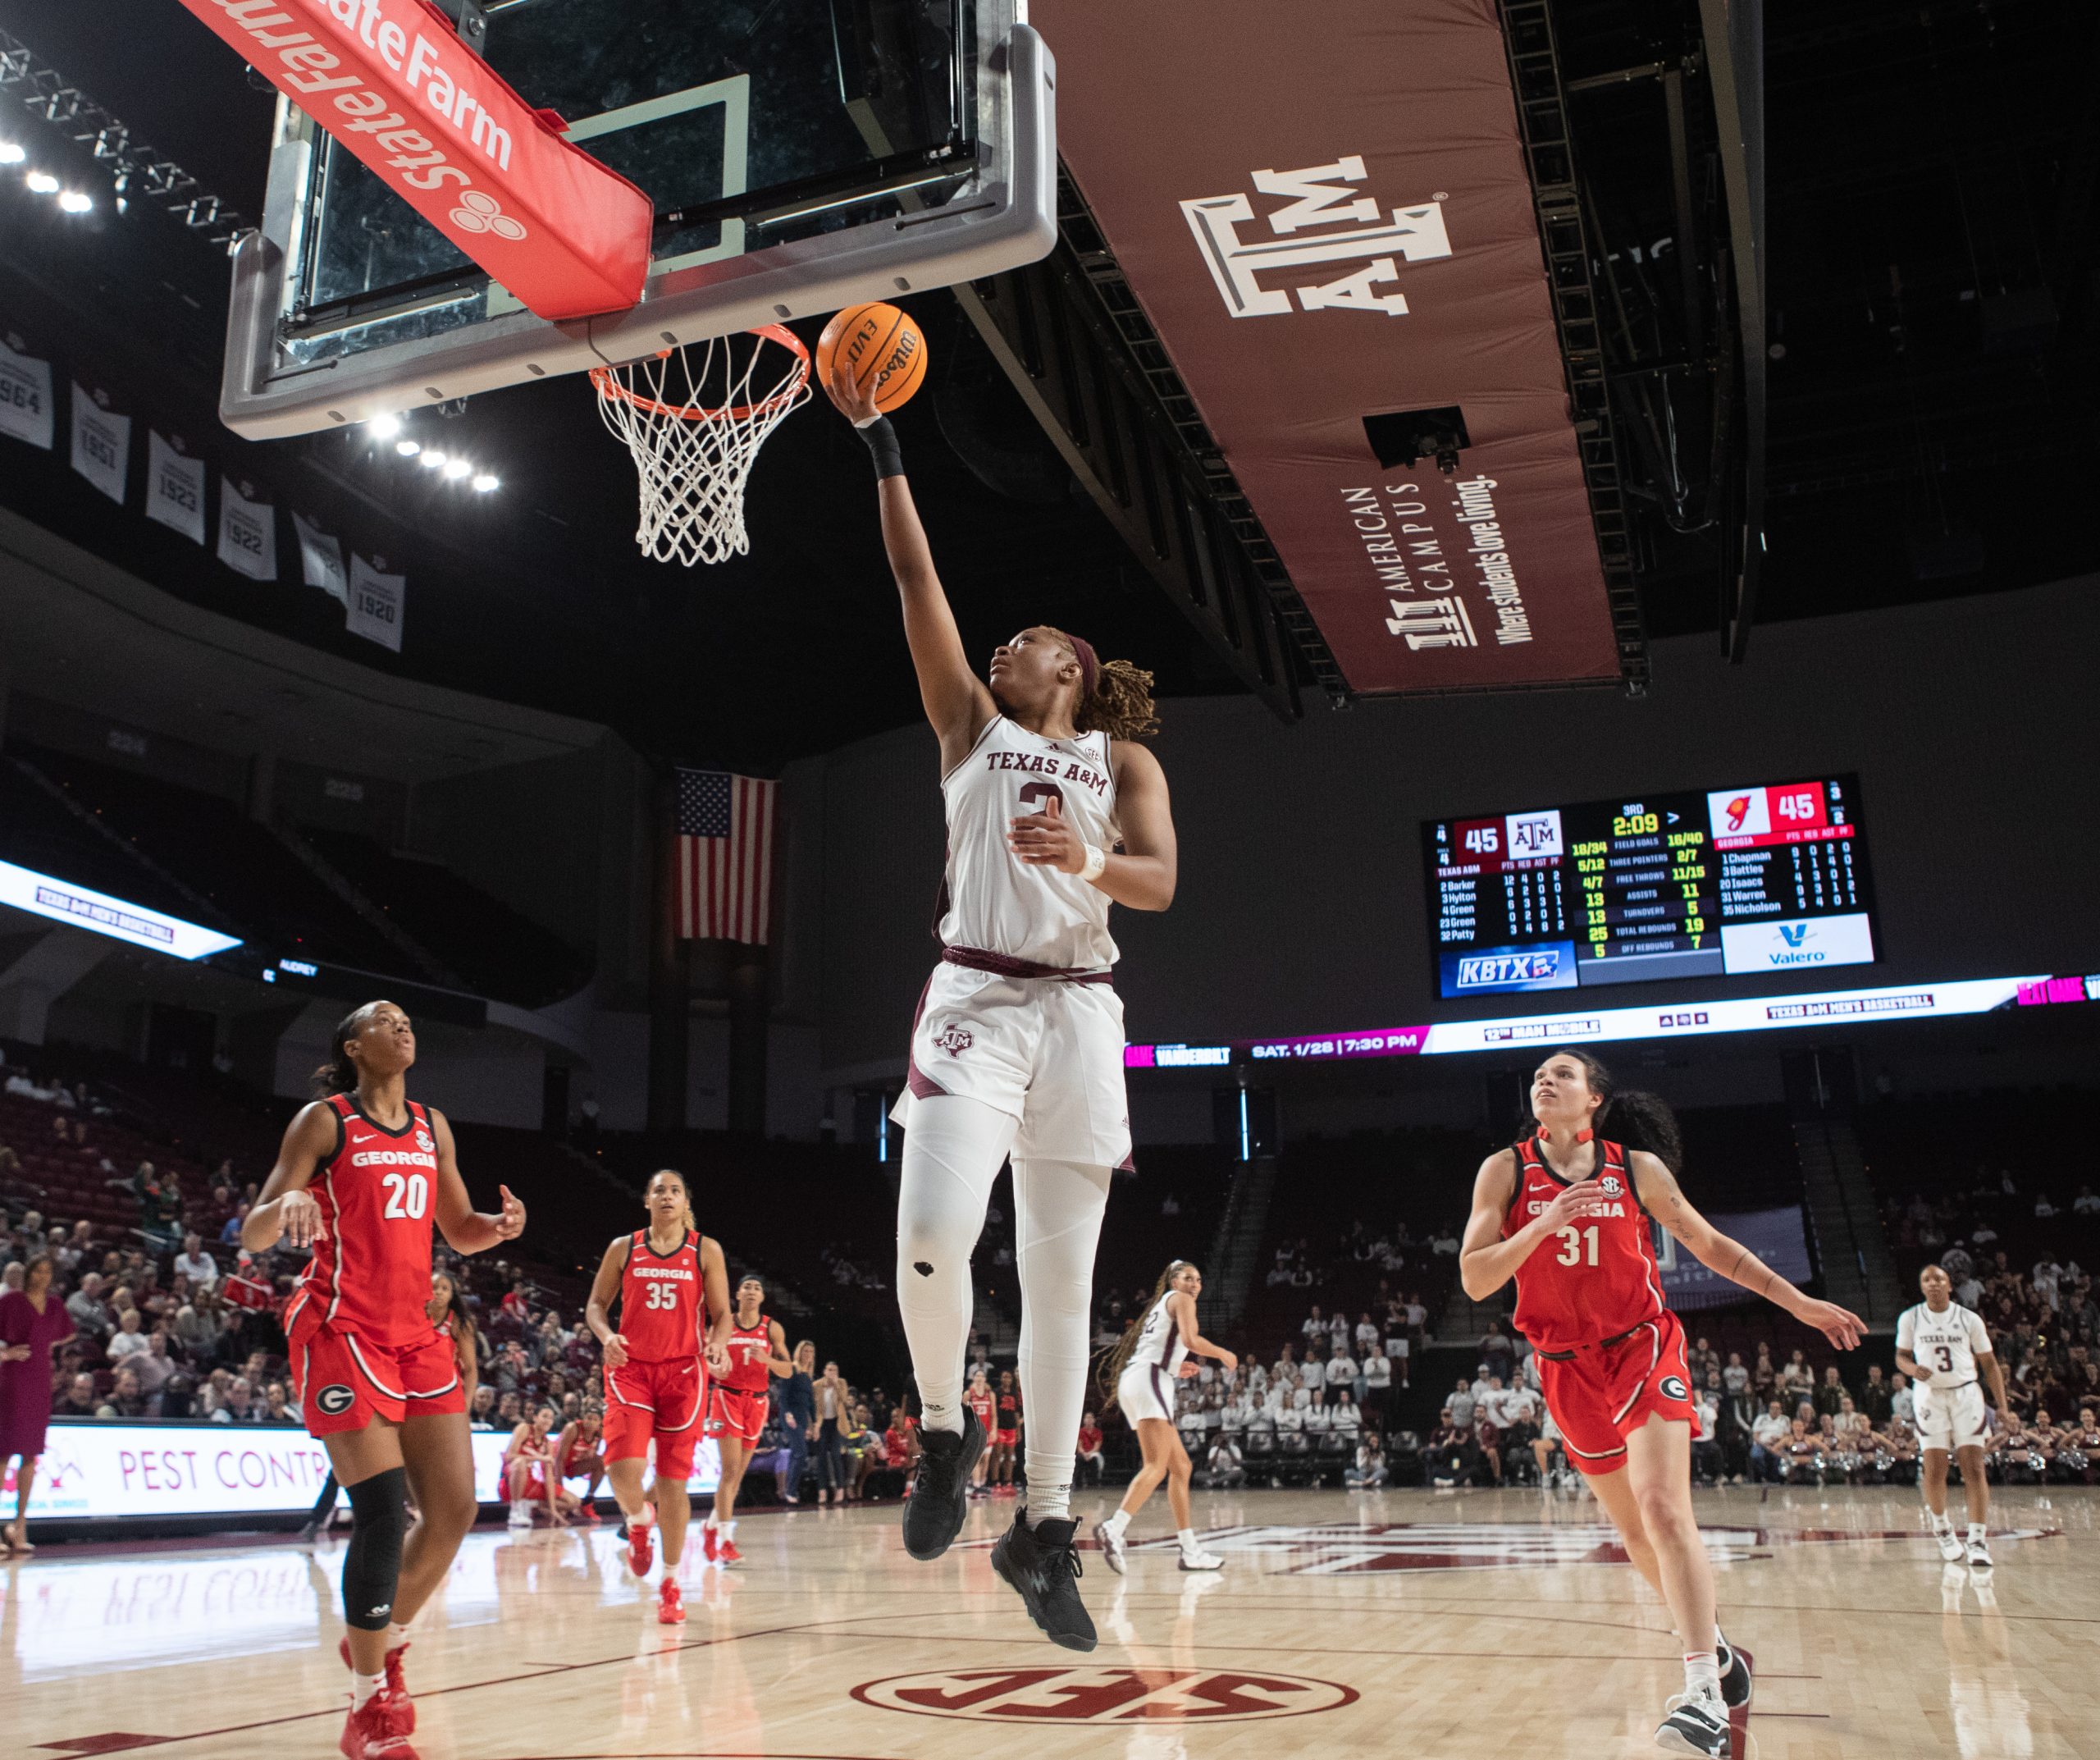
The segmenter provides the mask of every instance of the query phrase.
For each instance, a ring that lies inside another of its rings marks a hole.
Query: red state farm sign
[[[182,0],[183,4],[537,317],[564,321],[628,308],[640,299],[648,269],[653,208],[642,190],[559,137],[560,119],[537,112],[459,40],[445,14],[426,0]]]

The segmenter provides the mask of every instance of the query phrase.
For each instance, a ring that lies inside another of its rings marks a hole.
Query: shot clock
[[[1441,995],[1450,997],[1868,963],[1876,958],[1871,895],[1856,777],[1841,776],[1813,781],[1751,785],[1426,822],[1423,835]]]

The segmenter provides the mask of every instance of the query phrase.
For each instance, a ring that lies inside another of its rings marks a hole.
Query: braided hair
[[[1154,674],[1125,660],[1100,661],[1089,642],[1050,626],[1049,632],[1072,653],[1081,670],[1080,698],[1075,706],[1074,721],[1078,732],[1105,731],[1112,739],[1131,740],[1147,738],[1159,732],[1160,725],[1152,698]]]
[[[380,1003],[375,1001],[359,1006],[338,1022],[331,1036],[328,1059],[315,1069],[311,1078],[315,1099],[326,1099],[338,1094],[354,1094],[360,1082],[358,1069],[346,1050],[347,1042],[358,1037]]]
[[[1675,1176],[1682,1173],[1684,1144],[1672,1109],[1659,1096],[1644,1090],[1619,1089],[1609,1069],[1596,1058],[1580,1050],[1564,1049],[1553,1054],[1568,1056],[1583,1067],[1587,1089],[1600,1096],[1600,1103],[1591,1121],[1596,1136],[1620,1142],[1628,1151],[1641,1150],[1656,1155]],[[1535,1138],[1539,1127],[1527,1112],[1516,1133],[1518,1142]]]

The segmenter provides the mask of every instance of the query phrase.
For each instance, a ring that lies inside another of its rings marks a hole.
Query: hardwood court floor
[[[810,1757],[810,1760],[971,1760],[1011,1748],[1033,1760],[1239,1760],[1285,1751],[1443,1760],[1641,1754],[1680,1672],[1661,1607],[1615,1552],[1593,1503],[1564,1494],[1259,1492],[1203,1497],[1197,1518],[1228,1564],[1215,1578],[1180,1574],[1170,1540],[1139,1547],[1121,1579],[1089,1551],[1083,1588],[1103,1634],[1099,1649],[1082,1657],[1040,1640],[990,1568],[985,1547],[1011,1515],[1007,1500],[975,1507],[964,1544],[934,1566],[902,1555],[894,1507],[754,1516],[739,1525],[747,1564],[732,1573],[687,1564],[689,1623],[664,1629],[623,1568],[614,1528],[470,1537],[441,1598],[419,1622],[409,1663],[423,1760],[554,1760],[554,1757]],[[1735,1489],[1700,1494],[1729,1631],[1760,1662],[1751,1730],[1758,1759],[2047,1760],[2100,1753],[2100,1491],[2011,1489],[1996,1499],[1994,1581],[1940,1563],[1909,1491]],[[322,1760],[335,1753],[345,1681],[335,1653],[341,1546],[273,1543],[203,1550],[43,1552],[0,1570],[0,1752],[47,1756],[154,1749],[201,1760]],[[1162,1497],[1141,1517],[1140,1533],[1158,1537],[1167,1519]]]

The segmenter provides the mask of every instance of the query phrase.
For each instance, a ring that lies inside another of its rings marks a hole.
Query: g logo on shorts
[[[1682,1379],[1673,1374],[1664,1377],[1658,1385],[1658,1391],[1665,1398],[1674,1401],[1684,1401],[1689,1399],[1689,1390]]]
[[[352,1389],[346,1385],[337,1383],[326,1386],[319,1390],[315,1397],[316,1408],[322,1414],[330,1416],[339,1415],[349,1410],[354,1402],[355,1397]]]

